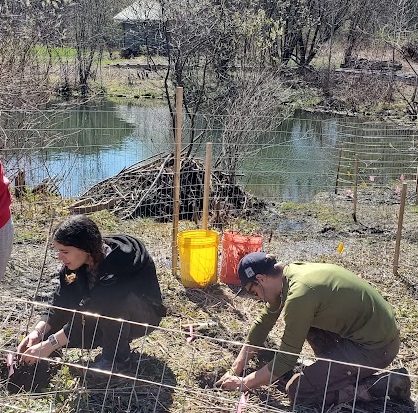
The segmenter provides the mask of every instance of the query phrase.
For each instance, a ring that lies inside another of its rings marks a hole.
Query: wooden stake
[[[181,148],[182,122],[183,87],[176,87],[176,106],[175,129],[175,141],[174,164],[174,179],[173,214],[172,243],[172,274],[177,277],[178,261],[178,251],[177,240],[179,219],[180,203],[180,190]]]
[[[418,202],[418,166],[417,168],[416,179],[415,194],[416,194],[415,197],[415,203],[417,206]]]
[[[336,183],[335,186],[335,194],[338,194],[338,188],[339,180],[340,170],[342,154],[342,147],[339,151],[339,157],[337,169]]]
[[[205,172],[204,181],[204,188],[203,203],[202,224],[202,228],[206,230],[208,229],[209,202],[210,186],[211,169],[212,149],[212,143],[207,141],[206,146]]]
[[[357,208],[357,199],[358,179],[358,158],[356,155],[355,162],[354,181],[354,187],[353,206],[353,214],[352,214],[354,222],[357,222],[356,212]]]
[[[394,261],[393,268],[393,273],[396,277],[398,274],[398,267],[400,251],[400,247],[402,228],[404,213],[405,204],[407,189],[407,183],[403,182],[401,195],[401,199],[399,211],[398,224],[396,240],[395,249]]]

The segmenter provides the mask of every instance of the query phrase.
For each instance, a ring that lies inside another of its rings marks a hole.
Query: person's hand
[[[226,372],[215,384],[216,387],[220,387],[221,389],[229,391],[238,390],[248,390],[248,389],[243,382],[242,378],[239,377],[234,375],[230,372]]]
[[[30,365],[35,363],[40,358],[46,358],[52,353],[53,349],[49,341],[43,341],[30,347],[22,354],[20,358],[21,362],[25,363]]]
[[[23,354],[29,348],[41,342],[41,333],[37,330],[33,330],[21,341],[17,348],[17,353]]]
[[[235,375],[230,372],[231,371],[227,371],[219,380],[215,382],[215,387],[221,387],[223,382],[230,378],[231,377]]]

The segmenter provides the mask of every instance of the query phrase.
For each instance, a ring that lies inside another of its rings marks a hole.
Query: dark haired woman
[[[52,308],[41,318],[30,333],[22,340],[17,349],[23,362],[31,364],[35,362],[37,357],[47,357],[59,347],[75,347],[87,349],[102,346],[103,352],[88,366],[109,371],[113,365],[113,371],[121,370],[130,363],[130,340],[143,336],[152,332],[152,327],[117,321],[112,319],[117,318],[157,326],[167,311],[162,303],[161,294],[154,263],[143,244],[139,240],[128,235],[116,235],[102,238],[96,223],[84,215],[76,215],[59,224],[54,233],[53,242],[63,266],[59,272],[60,285],[54,295],[52,302],[52,306],[99,314],[106,317],[99,318],[63,310]]]

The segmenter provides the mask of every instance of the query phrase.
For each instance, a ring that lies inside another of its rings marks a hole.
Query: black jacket
[[[104,243],[111,248],[111,252],[105,257],[100,266],[95,284],[89,288],[89,279],[92,275],[88,273],[88,268],[85,264],[74,272],[63,266],[58,274],[60,283],[50,303],[54,306],[106,315],[117,316],[117,311],[126,296],[131,292],[139,296],[147,298],[154,306],[158,315],[165,316],[165,308],[162,304],[161,293],[154,263],[143,244],[137,239],[128,235],[116,235],[109,237],[104,237]],[[69,328],[68,324],[72,318],[72,313],[67,311],[55,309],[49,309],[41,319],[51,325],[52,331],[56,331],[64,327],[64,331],[68,334]]]

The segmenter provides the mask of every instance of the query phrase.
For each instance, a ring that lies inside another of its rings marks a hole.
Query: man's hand
[[[268,365],[266,365],[258,370],[249,374],[243,378],[235,375],[233,370],[224,374],[214,385],[226,390],[236,390],[238,389],[245,392],[259,387],[263,385],[267,385],[271,384],[279,378],[275,376],[268,370]]]
[[[215,382],[215,387],[222,387],[223,382],[230,378],[230,377],[235,376],[229,371],[227,371],[219,380]]]
[[[230,372],[226,372],[215,384],[216,387],[219,387],[224,390],[231,391],[238,390],[245,391],[250,389],[244,384],[243,379],[239,377],[234,375]]]

